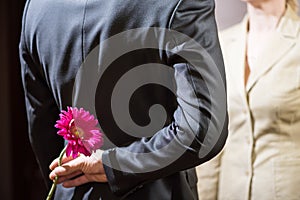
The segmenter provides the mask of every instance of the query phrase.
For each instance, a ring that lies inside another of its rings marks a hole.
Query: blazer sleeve
[[[150,138],[143,138],[126,147],[118,147],[104,151],[102,158],[105,170],[111,190],[118,195],[125,195],[133,192],[147,182],[162,178],[182,170],[194,167],[209,160],[219,153],[224,146],[227,136],[227,111],[225,77],[225,71],[218,39],[214,13],[214,0],[193,0],[191,1],[180,1],[174,11],[170,20],[169,29],[176,31],[185,35],[200,46],[200,49],[194,48],[194,42],[191,46],[185,38],[173,38],[175,44],[176,54],[169,56],[169,62],[175,71],[175,80],[177,87],[177,100],[178,106],[173,116],[173,122],[159,131]],[[182,59],[182,56],[188,56],[188,59]]]
[[[26,5],[23,18],[22,30],[19,47],[19,52],[21,67],[21,73],[23,86],[24,90],[28,124],[29,138],[43,176],[45,181],[47,179],[46,185],[49,189],[52,183],[48,177],[50,172],[49,165],[53,159],[57,157],[63,148],[63,141],[56,133],[57,131],[54,125],[59,115],[59,110],[50,90],[44,78],[39,63],[33,60],[33,55],[28,50],[28,45],[25,41],[26,8],[28,5],[29,0]]]
[[[218,198],[219,177],[221,161],[222,153],[221,153],[209,161],[203,164],[196,167],[196,169],[198,181],[197,185],[198,193],[199,200],[217,200]]]

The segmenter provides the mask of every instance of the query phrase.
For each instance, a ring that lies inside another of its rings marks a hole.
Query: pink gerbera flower
[[[61,136],[68,141],[66,152],[67,157],[68,156],[72,155],[74,159],[80,153],[85,155],[90,156],[92,152],[100,148],[103,144],[102,134],[97,126],[98,120],[92,115],[87,111],[82,108],[79,109],[75,107],[67,107],[67,111],[62,111],[60,115],[60,119],[56,123],[55,128],[61,129],[56,133]]]

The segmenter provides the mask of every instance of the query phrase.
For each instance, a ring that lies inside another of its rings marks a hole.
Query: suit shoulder
[[[215,1],[213,0],[200,0],[202,1],[196,0],[186,0],[188,1],[182,0],[178,0],[176,5],[173,11],[171,19],[171,22],[177,19],[177,21],[186,22],[188,22],[195,19],[195,17],[196,16],[198,16],[205,15],[214,13],[215,5]],[[194,16],[194,17],[190,17],[193,16]]]

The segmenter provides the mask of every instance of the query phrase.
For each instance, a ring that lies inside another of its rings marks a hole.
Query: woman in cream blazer
[[[248,13],[242,22],[224,31],[220,37],[224,58],[227,76],[229,117],[229,137],[224,149],[220,155],[212,160],[198,167],[198,189],[200,200],[212,200],[216,199],[225,200],[300,200],[300,194],[300,20],[296,13],[296,1],[291,0],[245,0],[247,3]]]

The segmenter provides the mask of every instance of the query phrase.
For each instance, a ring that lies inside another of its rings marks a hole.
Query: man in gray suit
[[[54,199],[135,199],[186,200],[197,199],[196,178],[194,167],[213,158],[223,148],[227,135],[227,115],[225,77],[223,62],[218,40],[214,14],[214,0],[148,0],[144,1],[138,0],[28,0],[25,7],[20,45],[20,54],[23,84],[25,93],[30,140],[48,187],[51,183],[48,178],[50,171],[48,167],[52,160],[59,155],[65,143],[56,134],[55,123],[61,110],[65,110],[67,106],[82,107],[97,115],[101,128],[105,135],[104,147],[83,161],[73,160],[81,165],[92,164],[91,159],[98,159],[97,166],[89,165],[91,171],[98,167],[97,173],[103,178],[81,181],[88,169],[77,168],[76,177],[69,176],[68,172],[75,171],[69,165],[61,175],[57,167],[50,175],[68,176],[68,184],[58,186]]]

